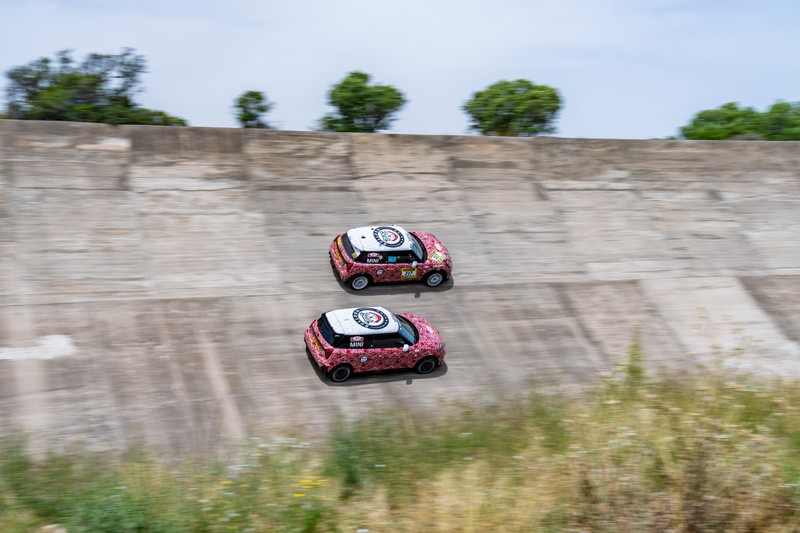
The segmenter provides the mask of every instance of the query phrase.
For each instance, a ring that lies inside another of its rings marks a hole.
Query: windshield
[[[418,332],[411,322],[401,316],[397,316],[399,323],[400,327],[398,332],[403,338],[407,344],[411,345],[415,344],[418,340]]]
[[[361,253],[361,250],[353,245],[348,236],[345,232],[341,237],[341,241],[347,254],[349,258],[353,259],[358,258]]]
[[[411,249],[414,253],[418,257],[420,261],[425,261],[427,258],[426,250],[423,244],[417,236],[410,232],[411,238]]]

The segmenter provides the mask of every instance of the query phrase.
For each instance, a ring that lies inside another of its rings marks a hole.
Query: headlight
[[[439,349],[442,350],[443,348],[443,343],[440,341],[438,344]]]
[[[452,264],[450,259],[446,259],[445,262],[448,268],[452,268]]]

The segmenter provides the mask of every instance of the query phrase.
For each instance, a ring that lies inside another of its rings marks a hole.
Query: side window
[[[410,252],[404,252],[398,253],[391,254],[387,256],[387,263],[398,263],[396,264],[404,263],[402,264],[410,263],[417,260]]]
[[[370,252],[362,252],[362,254],[358,257],[357,261],[362,263],[379,264],[386,263],[386,253]]]
[[[393,348],[403,346],[404,340],[396,333],[392,333],[394,334],[375,335],[373,340],[372,347],[375,348]]]

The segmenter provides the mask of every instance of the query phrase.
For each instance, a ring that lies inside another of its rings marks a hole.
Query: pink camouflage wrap
[[[305,331],[305,343],[318,366],[327,372],[341,364],[348,364],[352,367],[354,372],[370,372],[397,369],[412,369],[423,358],[431,356],[435,358],[437,366],[441,365],[444,359],[446,351],[446,346],[438,331],[433,328],[428,321],[419,315],[413,314],[397,314],[407,319],[415,326],[419,334],[419,341],[408,347],[408,351],[404,352],[402,347],[382,348],[339,348],[331,346],[321,334],[318,323],[319,319],[315,320]]]
[[[425,232],[408,232],[420,239],[426,249],[427,258],[413,267],[411,263],[372,263],[355,261],[349,256],[341,243],[341,239],[344,234],[340,234],[334,239],[329,248],[331,262],[341,281],[345,283],[358,274],[367,274],[374,283],[413,281],[423,280],[429,273],[437,271],[443,274],[444,280],[450,279],[452,275],[452,258],[446,247],[432,234]],[[370,260],[374,256],[376,261],[384,254],[390,252],[365,252]]]

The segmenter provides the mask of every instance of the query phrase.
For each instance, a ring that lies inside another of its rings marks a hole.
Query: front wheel
[[[431,372],[436,368],[437,362],[436,357],[428,356],[419,361],[415,366],[415,371],[420,374],[427,374]]]
[[[361,274],[357,275],[350,279],[349,284],[352,289],[357,290],[361,290],[365,288],[369,285],[370,279],[365,275]]]
[[[435,271],[430,273],[425,277],[424,281],[427,286],[431,287],[435,287],[441,284],[444,280],[444,276],[440,271]]]
[[[353,372],[353,370],[351,366],[347,364],[342,364],[333,368],[330,374],[330,377],[332,381],[339,383],[343,382],[350,378]]]

